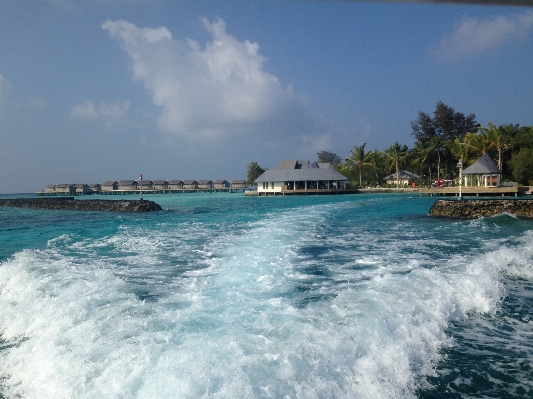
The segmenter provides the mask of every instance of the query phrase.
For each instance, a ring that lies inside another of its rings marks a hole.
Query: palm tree
[[[431,164],[433,152],[427,141],[418,141],[415,146],[412,152],[412,165],[418,167],[421,175],[424,167],[428,167],[428,173],[430,181],[432,180],[432,169]]]
[[[503,173],[503,153],[511,148],[513,140],[516,136],[519,129],[519,125],[513,125],[511,124],[497,127],[493,124],[488,122],[489,129],[483,128],[479,130],[486,132],[489,139],[492,143],[492,147],[497,149],[498,153],[498,167]]]
[[[353,150],[350,150],[351,156],[350,158],[346,159],[347,163],[352,165],[357,166],[359,174],[359,186],[362,187],[362,179],[363,171],[365,167],[372,167],[372,152],[365,152],[366,143],[365,143],[358,147],[356,145]]]
[[[401,186],[400,185],[400,166],[405,160],[408,154],[408,147],[405,145],[401,145],[397,142],[396,142],[388,148],[384,153],[386,156],[389,169],[395,168],[396,172],[396,177],[397,187]]]
[[[487,131],[480,130],[478,133],[472,133],[470,132],[466,134],[464,140],[468,149],[471,153],[477,157],[481,156],[488,152],[493,146],[493,140],[489,136]]]
[[[444,154],[445,150],[445,142],[441,136],[439,135],[434,135],[429,142],[429,149],[437,155],[437,179],[441,178],[440,174],[441,168],[441,155]]]

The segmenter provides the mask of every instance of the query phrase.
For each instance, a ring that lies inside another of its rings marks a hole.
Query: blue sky
[[[466,114],[475,113],[478,123],[533,125],[533,8],[517,7],[372,2],[266,1],[19,1],[0,1],[0,193],[35,192],[52,183],[101,183],[107,180],[134,179],[141,173],[147,179],[245,179],[248,163],[254,161],[269,169],[285,159],[316,159],[316,152],[327,149],[345,158],[353,147],[367,142],[367,148],[383,150],[395,141],[413,147],[410,124],[420,110],[432,113],[438,100]]]

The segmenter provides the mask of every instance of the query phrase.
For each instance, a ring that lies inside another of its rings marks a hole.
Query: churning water
[[[0,208],[0,397],[7,398],[354,398],[533,397],[533,223],[507,215],[472,221],[441,220],[426,215],[434,199],[397,195],[361,195],[306,197],[246,198],[241,194],[179,194],[148,197],[162,205],[165,211],[149,214],[128,214]]]

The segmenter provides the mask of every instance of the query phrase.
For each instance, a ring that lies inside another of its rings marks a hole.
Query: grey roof
[[[144,179],[142,180],[136,180],[136,181],[138,185],[142,184],[144,186],[152,185],[153,183],[153,181],[152,180]]]
[[[411,172],[403,170],[401,170],[400,173],[400,179],[418,179],[421,177]],[[384,178],[384,180],[396,180],[396,173],[394,173]]]
[[[153,184],[156,185],[163,185],[168,184],[168,181],[166,180],[153,180]]]
[[[244,180],[231,180],[231,184],[246,184],[246,181]]]
[[[117,183],[120,185],[136,185],[137,183],[137,181],[135,180],[121,180]]]
[[[118,183],[117,181],[107,181],[103,183],[100,185],[105,186],[111,186],[115,184],[119,184]]]
[[[198,180],[198,184],[204,185],[206,184],[210,184],[214,183],[210,180]]]
[[[168,180],[168,183],[172,185],[178,185],[183,184],[183,180]]]
[[[486,152],[484,155],[473,164],[468,167],[462,171],[462,175],[474,175],[474,174],[478,175],[487,174],[500,174],[501,172],[492,159]]]
[[[327,163],[310,163],[309,161],[293,160],[284,160],[275,169],[266,171],[254,181],[257,183],[265,182],[286,181],[348,181],[348,179],[335,170],[331,164]]]
[[[194,184],[198,184],[198,181],[194,180],[183,180],[183,184],[189,185]]]
[[[214,182],[212,183],[217,184],[228,184],[230,183],[226,180],[214,180]]]

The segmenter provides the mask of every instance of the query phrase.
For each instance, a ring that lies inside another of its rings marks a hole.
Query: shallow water
[[[533,305],[532,224],[507,215],[472,221],[441,220],[426,216],[434,199],[402,195],[353,195],[339,196],[246,198],[238,193],[145,196],[161,204],[165,211],[148,214],[129,214],[0,208],[0,337],[0,369],[2,395],[6,398],[235,398],[354,398],[533,397],[531,378],[533,358],[531,309]]]

